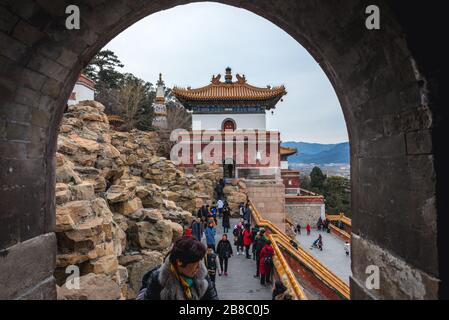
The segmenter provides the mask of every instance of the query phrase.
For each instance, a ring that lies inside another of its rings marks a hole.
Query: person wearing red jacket
[[[265,283],[270,284],[271,282],[270,278],[272,269],[273,267],[273,259],[274,251],[272,247],[271,242],[270,240],[266,240],[266,243],[262,250],[260,254],[259,266],[260,270],[261,280],[260,280],[262,285],[265,285]]]
[[[310,235],[311,228],[309,224],[308,223],[306,227],[307,233],[307,235]]]
[[[245,229],[243,232],[243,243],[245,248],[246,256],[247,259],[251,259],[251,257],[249,253],[249,251],[252,241],[251,239],[252,233],[250,229],[250,225],[249,223],[245,225]]]

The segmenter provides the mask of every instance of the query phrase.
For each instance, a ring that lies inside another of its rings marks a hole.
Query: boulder
[[[56,208],[56,232],[60,232],[64,231],[71,230],[82,220],[86,219],[93,216],[93,212],[89,201],[72,201]]]
[[[59,205],[69,202],[71,198],[71,192],[68,184],[61,183],[57,183],[56,185],[55,192],[55,196],[56,204]]]
[[[140,261],[127,265],[129,280],[129,294],[128,299],[135,299],[136,296],[140,288],[143,275],[148,271],[152,269],[161,265],[163,261],[163,256],[160,252],[156,251],[150,251],[145,253]]]
[[[140,199],[136,197],[136,198],[123,202],[121,202],[112,206],[114,212],[116,212],[126,216],[128,216],[134,213],[140,209],[143,208],[142,203]]]
[[[126,201],[131,199],[134,198],[136,190],[137,183],[135,181],[129,180],[125,180],[119,185],[113,185],[108,189],[107,194],[107,199],[109,203],[117,203]]]
[[[173,236],[172,237],[172,242],[174,242],[177,238],[182,236],[183,234],[183,227],[179,224],[175,222],[169,221],[170,226],[172,229]]]
[[[116,281],[103,274],[98,274],[90,273],[79,278],[79,289],[68,288],[64,285],[60,287],[57,287],[57,299],[60,300],[117,300],[120,298],[121,294],[120,288]]]
[[[93,183],[85,182],[80,184],[76,185],[70,187],[71,194],[72,196],[72,200],[91,200],[95,198],[95,191]]]
[[[172,241],[173,235],[173,228],[170,222],[166,220],[160,220],[155,223],[151,223],[147,221],[143,221],[135,223],[129,226],[127,232],[129,241],[130,239],[130,244],[142,249],[163,250],[169,247]]]
[[[156,222],[163,219],[162,212],[158,209],[140,209],[130,216],[131,219],[138,221],[146,221],[155,223]]]
[[[82,273],[90,273],[101,274],[112,275],[116,273],[118,267],[118,263],[117,256],[114,254],[110,254],[112,255],[103,256],[99,258],[94,260],[90,260],[82,266]]]

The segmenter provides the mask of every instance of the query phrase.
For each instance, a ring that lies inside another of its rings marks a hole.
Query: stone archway
[[[353,225],[353,254],[351,288],[352,298],[431,298],[448,297],[448,234],[442,228],[448,225],[449,200],[444,193],[448,185],[448,159],[443,153],[445,128],[444,121],[449,119],[447,108],[443,108],[445,95],[439,88],[444,80],[439,68],[444,60],[438,42],[429,41],[428,34],[436,33],[443,21],[433,16],[445,10],[400,5],[398,1],[375,1],[382,10],[381,30],[369,31],[365,28],[365,8],[372,3],[365,1],[288,0],[282,1],[256,0],[224,0],[219,2],[246,9],[266,18],[282,28],[306,48],[319,63],[331,81],[340,101],[347,124],[351,147],[351,158]],[[81,30],[67,30],[64,26],[67,1],[49,2],[22,2],[5,0],[0,3],[1,26],[0,31],[0,202],[2,209],[0,216],[0,283],[4,284],[0,298],[56,298],[53,273],[56,248],[54,235],[55,217],[54,191],[55,187],[55,154],[57,131],[67,99],[82,67],[111,39],[132,24],[149,14],[193,1],[183,0],[75,1],[81,9]],[[364,287],[366,265],[378,264],[381,274],[381,289],[368,292]]]

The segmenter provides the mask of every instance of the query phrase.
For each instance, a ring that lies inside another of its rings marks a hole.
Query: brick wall
[[[315,228],[318,220],[321,215],[322,210],[322,206],[325,205],[321,203],[309,202],[305,202],[301,203],[297,203],[291,204],[286,203],[285,207],[286,215],[295,225],[299,223],[303,229],[308,224],[310,224],[312,228]]]
[[[269,220],[284,231],[285,227],[284,219],[285,215],[285,188],[282,182],[273,180],[269,181],[262,181],[260,182],[247,180],[247,188],[248,196],[252,201],[264,219]]]

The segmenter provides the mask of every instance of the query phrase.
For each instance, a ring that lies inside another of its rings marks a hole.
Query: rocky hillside
[[[58,243],[57,267],[55,274],[58,284],[58,299],[133,299],[138,291],[143,273],[150,268],[161,263],[173,240],[183,234],[183,228],[191,223],[193,214],[203,203],[212,201],[214,187],[222,173],[216,165],[198,165],[194,174],[187,175],[170,161],[158,155],[157,151],[160,140],[157,133],[136,131],[125,133],[111,130],[102,104],[94,101],[85,101],[77,105],[69,107],[59,128],[56,179],[56,230]],[[66,267],[76,265],[80,271],[80,290],[71,290],[64,284],[70,273]]]

